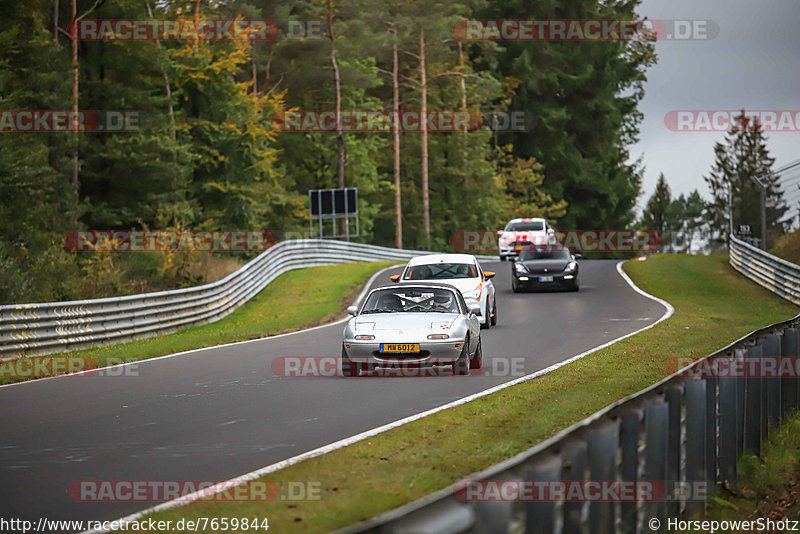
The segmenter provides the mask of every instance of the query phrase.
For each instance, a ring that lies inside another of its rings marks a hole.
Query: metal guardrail
[[[800,266],[791,263],[768,253],[731,235],[729,250],[730,264],[745,276],[780,296],[800,306]]]
[[[318,239],[286,240],[275,245],[233,273],[215,283],[183,289],[109,298],[61,302],[0,306],[0,358],[53,353],[112,343],[127,341],[171,333],[188,326],[218,321],[257,294],[273,280],[283,273],[295,269],[359,261],[407,260],[412,257],[432,253],[424,251],[395,249],[370,245]],[[478,257],[485,260],[497,257]]]
[[[644,390],[611,405],[528,450],[456,484],[397,509],[337,531],[336,534],[363,532],[386,534],[461,533],[477,534],[507,532],[579,534],[665,532],[668,519],[703,516],[706,499],[716,492],[718,484],[734,484],[737,479],[737,460],[744,451],[760,455],[762,442],[782,419],[800,406],[800,379],[733,376],[713,376],[700,370],[708,369],[712,358],[720,358],[728,364],[749,365],[753,358],[784,357],[794,370],[800,352],[800,316],[754,332]],[[665,488],[678,487],[682,492],[670,493],[659,499],[600,502],[530,500],[526,502],[471,502],[463,497],[470,481],[526,481],[530,483],[562,481],[663,481]],[[700,498],[695,490],[689,499],[684,490],[699,483],[708,493]]]

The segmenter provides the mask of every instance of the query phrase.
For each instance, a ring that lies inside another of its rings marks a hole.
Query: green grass
[[[638,391],[674,371],[675,357],[701,357],[760,327],[792,317],[799,309],[734,272],[724,257],[699,257],[680,255],[650,256],[646,262],[628,262],[625,269],[642,289],[669,301],[677,308],[674,316],[665,322],[539,378],[410,423],[339,450],[294,465],[263,478],[281,483],[292,481],[320,483],[321,499],[313,501],[231,502],[201,502],[151,515],[157,520],[206,517],[268,517],[270,526],[279,532],[326,532],[367,518],[422,497],[522,451],[613,402]]]
[[[345,308],[351,304],[369,276],[395,262],[362,262],[295,270],[281,275],[256,296],[221,321],[187,328],[172,334],[136,341],[35,358],[26,358],[0,365],[0,383],[10,383],[29,379],[29,375],[52,374],[53,364],[57,371],[61,362],[72,362],[81,366],[78,370],[89,369],[138,360],[204,347],[267,336],[333,321],[343,316]],[[35,371],[36,359],[51,365],[40,371]]]
[[[762,446],[761,458],[747,453],[738,460],[738,482],[734,487],[723,490],[711,498],[705,519],[720,521],[753,521],[761,518],[779,521],[786,518],[796,520],[800,519],[800,413],[795,413],[788,417],[779,428],[771,431],[769,438]]]

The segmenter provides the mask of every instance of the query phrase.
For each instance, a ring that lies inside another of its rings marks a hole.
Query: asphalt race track
[[[138,376],[78,376],[36,381],[0,388],[0,481],[0,516],[32,520],[35,525],[38,518],[112,520],[156,505],[150,502],[79,502],[68,497],[67,488],[72,481],[90,480],[226,480],[372,428],[430,409],[521,376],[492,371],[506,370],[513,358],[527,375],[654,322],[664,314],[663,306],[636,293],[617,273],[614,261],[580,261],[581,292],[512,294],[510,287],[510,263],[485,263],[485,269],[497,271],[498,326],[483,332],[484,371],[477,377],[327,377],[301,378],[276,376],[269,365],[281,356],[340,356],[342,323],[291,335],[214,348],[137,364]],[[391,284],[388,277],[400,268],[377,277],[376,285]]]

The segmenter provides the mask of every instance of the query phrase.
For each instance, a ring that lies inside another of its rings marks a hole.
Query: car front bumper
[[[462,354],[464,340],[457,339],[416,341],[394,340],[379,341],[375,340],[365,341],[344,339],[344,348],[347,358],[354,363],[369,364],[377,366],[384,365],[425,366],[447,365],[456,362]],[[419,343],[420,347],[419,353],[380,353],[380,343]]]
[[[572,273],[542,274],[524,273],[514,274],[518,287],[526,289],[533,289],[538,288],[545,289],[550,288],[554,289],[559,288],[567,288],[571,289],[578,286],[578,272],[570,272]],[[540,281],[540,277],[552,277],[552,281]]]

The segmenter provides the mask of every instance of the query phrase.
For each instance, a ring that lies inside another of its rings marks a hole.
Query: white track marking
[[[370,437],[374,436],[435,413],[464,404],[507,388],[534,379],[650,328],[672,316],[675,308],[664,300],[649,294],[637,287],[622,269],[623,260],[616,264],[617,271],[633,290],[647,298],[659,303],[666,308],[665,313],[657,320],[651,324],[598,346],[541,370],[440,406],[343,439],[242,475],[221,483],[214,487],[186,495],[116,520],[120,522],[137,520],[148,514],[178,507],[225,490],[235,484],[239,484],[285,468],[295,464],[353,444]],[[109,530],[90,530],[81,534],[102,534]]]

